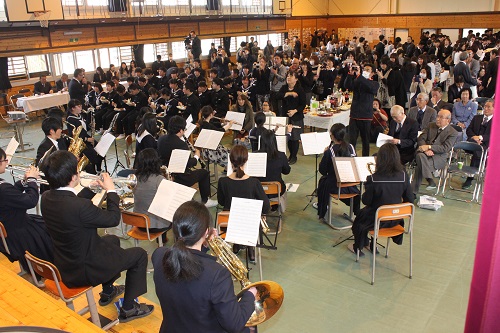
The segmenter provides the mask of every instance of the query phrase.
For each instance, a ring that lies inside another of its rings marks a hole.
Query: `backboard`
[[[38,22],[34,14],[35,12],[39,12],[50,11],[50,16],[49,20],[61,20],[64,18],[61,0],[5,0],[6,9],[8,21],[13,22],[33,21]]]

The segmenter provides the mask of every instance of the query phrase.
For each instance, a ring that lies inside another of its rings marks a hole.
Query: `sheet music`
[[[190,155],[191,152],[189,150],[175,149],[171,152],[171,156],[167,168],[170,173],[184,173],[186,170],[186,166],[188,162]]]
[[[14,138],[16,137],[12,137],[5,151],[8,162],[10,165],[10,162],[16,151],[19,145],[18,141]]]
[[[287,137],[285,136],[276,136],[277,146],[278,147],[278,151],[282,152],[286,154],[287,144]]]
[[[191,115],[187,118],[186,123],[186,131],[185,129],[184,135],[186,138],[190,138],[189,137],[196,128],[196,124],[194,124],[192,123],[193,119],[192,120],[192,115]],[[167,125],[169,124],[164,124]]]
[[[375,165],[375,157],[373,156],[367,156],[365,157],[354,157],[354,163],[355,163],[360,182],[365,182],[368,176],[372,175],[371,174],[368,169],[367,163],[371,163]],[[372,171],[375,171],[373,167],[372,166]]]
[[[238,131],[242,129],[245,118],[245,113],[236,112],[232,111],[228,111],[226,114],[225,119],[228,121],[232,120],[240,124],[231,124],[233,125],[229,128],[233,130],[238,130]]]
[[[344,182],[354,182],[358,181],[356,177],[355,172],[350,161],[348,160],[344,161],[340,161],[335,159],[336,171],[337,169],[339,181]]]
[[[287,117],[286,117],[267,116],[266,119],[265,127],[270,130],[274,130],[276,128],[276,124],[285,125],[287,125]],[[279,126],[275,133],[277,136],[281,136],[286,135],[286,127],[282,126]]]
[[[301,184],[290,183],[286,183],[286,191],[289,192],[296,192],[298,189],[300,185]]]
[[[249,199],[234,197],[232,199],[227,231],[226,238],[227,242],[251,246],[255,246],[258,238],[263,202],[262,200]]]
[[[304,133],[300,134],[304,153],[304,155],[322,154],[326,148],[330,145],[331,141],[330,137],[329,132],[313,132],[311,133]]]
[[[105,133],[101,138],[99,142],[94,148],[94,149],[100,156],[105,157],[111,145],[115,140],[115,136],[109,133]]]
[[[418,131],[417,136],[417,138],[424,132],[422,131]]]
[[[244,172],[248,175],[254,177],[266,177],[267,161],[267,153],[248,153],[248,160],[244,167]],[[229,162],[227,166],[227,174],[228,176],[233,173],[232,165],[230,162],[229,153],[228,155],[228,160]]]
[[[197,190],[168,180],[162,180],[158,188],[154,198],[148,210],[148,212],[172,222],[173,215],[180,205],[192,199]]]
[[[392,136],[387,135],[383,133],[379,133],[376,143],[376,147],[381,147],[382,145],[386,143],[390,143],[393,138]]]
[[[224,134],[224,132],[220,131],[204,129],[203,128],[197,138],[196,142],[194,144],[195,147],[205,148],[213,150],[217,149],[217,147],[219,144]]]

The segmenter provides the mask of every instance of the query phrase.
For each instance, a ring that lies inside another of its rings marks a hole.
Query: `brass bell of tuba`
[[[217,236],[208,241],[209,246],[224,267],[226,267],[230,272],[240,283],[242,287],[241,291],[237,296],[239,299],[244,292],[253,287],[257,288],[257,293],[255,299],[255,309],[245,326],[256,326],[270,319],[280,308],[284,299],[284,292],[281,286],[275,282],[267,280],[251,283],[248,279],[246,275],[248,271],[239,258],[232,252],[232,248],[219,236]]]

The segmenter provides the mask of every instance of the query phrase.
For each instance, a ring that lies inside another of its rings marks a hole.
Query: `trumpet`
[[[135,188],[137,184],[137,179],[135,175],[136,174],[131,174],[127,177],[119,177],[111,178],[114,184],[121,186],[123,185],[128,187],[131,190]],[[86,173],[87,172],[81,172],[80,175],[80,179],[84,179],[96,181],[99,180],[103,180],[102,176],[95,175]],[[86,186],[80,182],[81,187],[86,187],[94,191],[100,191],[102,188],[98,185],[94,185]]]
[[[212,119],[216,119],[222,122],[228,122],[232,121],[225,118],[217,117],[213,116],[215,117],[212,117]],[[234,124],[242,126],[244,125],[238,122],[233,121],[233,125]]]
[[[6,167],[6,170],[9,170],[11,174],[14,179],[23,180],[25,179],[25,174],[28,170],[30,168],[22,165],[11,164]],[[46,180],[42,179],[37,179],[37,184],[49,185],[49,184]],[[43,173],[43,172],[39,172],[40,176],[42,177],[46,176]]]

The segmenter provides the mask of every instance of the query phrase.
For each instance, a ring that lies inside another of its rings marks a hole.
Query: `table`
[[[51,108],[52,107],[66,104],[70,101],[70,97],[68,92],[48,94],[36,96],[20,97],[17,101],[17,106],[22,107],[25,113],[29,113],[34,111]]]
[[[348,127],[349,121],[350,110],[343,111],[334,114],[330,117],[322,117],[309,113],[304,115],[304,125],[309,126],[320,128],[324,129],[329,130],[333,124],[337,123],[341,123]]]

